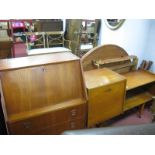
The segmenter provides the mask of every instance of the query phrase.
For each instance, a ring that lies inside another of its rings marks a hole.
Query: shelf
[[[85,100],[81,98],[77,98],[79,99],[75,99],[68,101],[59,103],[54,105],[48,106],[41,108],[30,111],[20,113],[16,114],[13,114],[8,117],[8,122],[11,123],[25,119],[26,119],[37,116],[48,113],[54,111],[59,110],[73,106],[79,105],[85,103]]]
[[[148,71],[142,70],[136,70],[138,71],[134,71],[122,74],[125,78],[126,76],[127,81],[127,85],[126,89],[129,90],[139,87],[140,87],[147,84],[154,82],[155,82],[155,74],[152,73]]]
[[[150,101],[152,100],[152,95],[147,92],[141,92],[141,93],[131,96],[128,98],[127,97],[124,105],[124,111],[128,110],[132,108],[140,105]]]

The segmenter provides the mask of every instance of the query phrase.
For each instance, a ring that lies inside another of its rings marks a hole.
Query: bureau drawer
[[[66,122],[64,121],[71,120],[81,118],[85,118],[86,112],[86,104],[80,104],[82,105],[74,106],[61,110],[55,111],[54,114],[53,118],[54,122],[55,123],[62,122],[60,121]]]
[[[63,131],[68,130],[81,129],[86,127],[86,123],[85,119],[82,118],[82,119],[73,120],[64,122],[60,122],[56,124],[52,124],[49,126],[44,126],[37,128],[32,128],[34,127],[27,122],[26,121],[21,123],[22,124],[18,124],[16,123],[10,126],[10,130],[12,134],[29,135],[54,135],[61,134]],[[31,127],[28,127],[29,126]]]
[[[86,124],[85,119],[76,119],[78,120],[67,121],[69,122],[64,122],[48,127],[32,134],[36,135],[58,135],[67,130],[83,129],[86,128]]]
[[[35,131],[45,128],[47,126],[51,125],[53,120],[53,113],[48,113],[50,114],[47,114],[35,117],[28,119],[24,119],[26,120],[19,121],[12,123],[8,123],[8,127],[10,135],[11,134],[31,134]]]
[[[80,104],[82,105],[74,106],[67,108],[55,111],[45,114],[35,117],[12,123],[8,123],[8,126],[10,134],[33,134],[33,133],[48,127],[53,125],[54,124],[59,124],[63,122],[75,120],[79,118],[84,119],[85,119],[85,113],[86,115],[85,108],[85,104]]]

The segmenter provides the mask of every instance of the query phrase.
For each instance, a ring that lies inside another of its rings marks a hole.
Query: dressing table
[[[91,50],[82,57],[82,63],[84,71],[84,75],[88,94],[88,126],[92,126],[96,124],[107,120],[126,111],[138,106],[140,107],[139,115],[141,118],[145,103],[149,102],[154,100],[155,92],[155,74],[145,70],[137,70],[137,66],[138,58],[135,56],[129,56],[127,52],[122,48],[116,45],[112,45],[103,45],[95,48]],[[120,82],[118,82],[118,76]],[[116,80],[118,84],[115,84]],[[108,86],[111,89],[107,89]]]

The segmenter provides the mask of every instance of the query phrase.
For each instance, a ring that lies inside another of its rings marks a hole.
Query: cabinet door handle
[[[75,128],[75,122],[71,122],[70,125],[71,129]]]
[[[77,113],[76,109],[72,109],[74,110],[71,110],[71,116],[76,116],[77,114]]]
[[[25,129],[27,129],[31,128],[31,122],[24,122],[23,125]]]
[[[105,90],[105,92],[109,92],[113,90],[110,88],[109,88]]]

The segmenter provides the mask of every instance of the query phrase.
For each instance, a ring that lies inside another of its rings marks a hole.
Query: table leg
[[[145,104],[143,104],[140,106],[139,113],[138,114],[139,118],[141,118],[144,111]]]
[[[152,99],[153,99],[151,108],[152,116],[152,122],[155,122],[155,96],[153,96]]]

